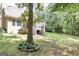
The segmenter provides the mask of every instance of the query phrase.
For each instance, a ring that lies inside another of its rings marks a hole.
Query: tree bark
[[[28,26],[28,31],[27,42],[33,44],[34,44],[33,41],[33,3],[29,3],[29,13]]]

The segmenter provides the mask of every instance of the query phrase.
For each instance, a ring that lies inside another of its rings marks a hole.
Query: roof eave
[[[10,16],[8,15],[4,15],[4,17],[6,17],[18,19],[19,17]]]

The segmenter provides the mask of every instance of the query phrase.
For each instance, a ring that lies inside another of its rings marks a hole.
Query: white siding
[[[7,26],[8,24],[7,29],[7,33],[18,33],[18,30],[23,26],[14,26],[12,25],[12,21],[11,20],[6,22],[8,22]]]

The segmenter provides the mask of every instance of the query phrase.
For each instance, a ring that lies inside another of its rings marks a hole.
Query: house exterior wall
[[[45,31],[45,23],[41,22],[37,23],[33,26],[33,34],[36,35],[37,35],[37,31],[40,31],[41,33],[41,35],[43,35]]]
[[[8,19],[7,22],[7,33],[18,33],[18,30],[21,29],[22,26],[13,26],[12,23],[12,19]]]
[[[5,17],[3,17],[2,20],[2,28],[5,29],[7,28],[7,22],[5,21],[7,21]]]
[[[14,18],[5,17],[4,20],[5,24],[4,22],[4,27],[7,31],[7,33],[18,33],[18,29],[19,30],[23,27],[23,23],[22,26],[16,26],[18,25],[14,26],[12,24],[12,19]],[[45,26],[44,22],[41,26],[41,23],[37,23],[39,24],[35,24],[35,26],[33,26],[33,34],[36,35],[37,35],[37,30],[40,30],[42,32],[42,36],[45,31]],[[15,23],[17,23],[16,21]],[[42,27],[43,25],[43,29]]]
[[[2,6],[0,2],[0,27],[2,27]]]
[[[0,27],[2,27],[2,18],[0,18]]]

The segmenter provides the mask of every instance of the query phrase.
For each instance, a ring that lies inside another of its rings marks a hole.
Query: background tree
[[[48,25],[47,28],[48,28],[48,26],[51,28],[51,30],[54,30],[54,31],[59,32],[59,30],[62,30],[63,31],[63,33],[68,33],[69,34],[77,35],[79,33],[79,31],[76,30],[79,29],[78,26],[75,26],[78,25],[79,23],[78,23],[79,21],[78,21],[79,20],[78,15],[79,14],[78,11],[79,10],[79,4],[74,4],[74,3],[57,3],[57,4],[49,4],[48,7],[47,7],[48,9],[47,10],[48,10],[49,17],[48,17],[49,19],[47,20],[47,25]],[[50,23],[48,24],[48,22]],[[50,24],[50,26],[49,25]],[[53,26],[51,27],[51,26]],[[47,29],[46,30],[47,30]],[[60,32],[61,32],[61,31]]]

